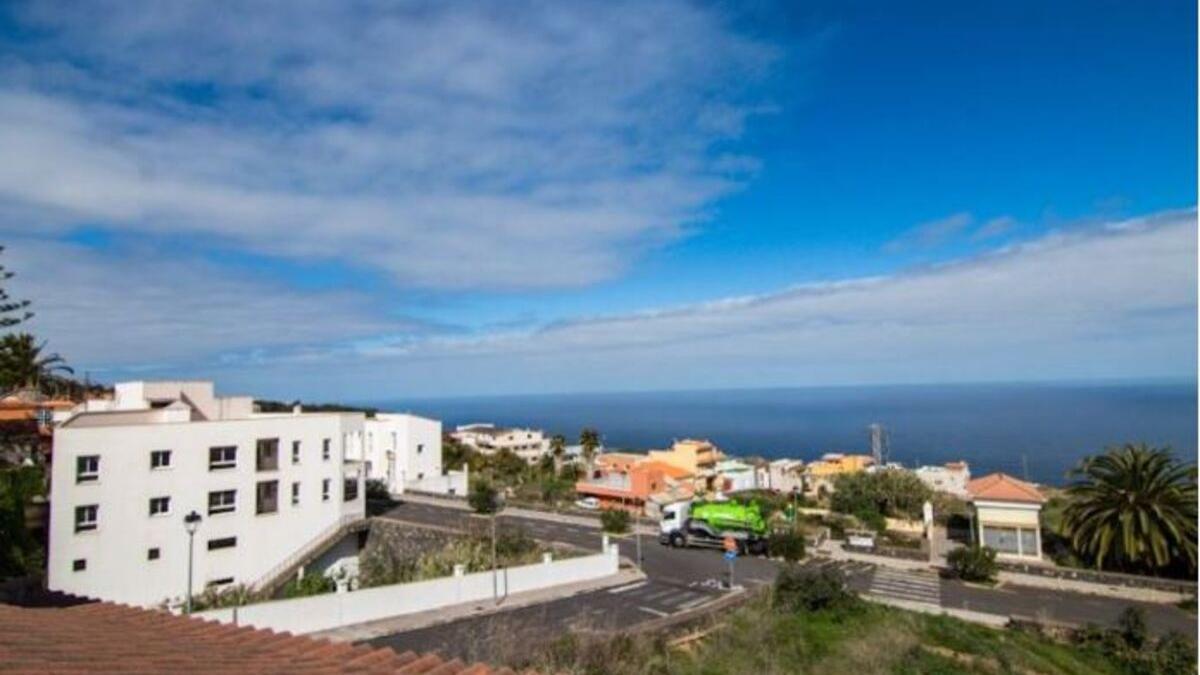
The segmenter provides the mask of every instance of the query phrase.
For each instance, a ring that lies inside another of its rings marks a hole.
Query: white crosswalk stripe
[[[940,580],[935,573],[919,570],[911,570],[907,571],[876,567],[867,592],[873,595],[936,605],[940,605]]]

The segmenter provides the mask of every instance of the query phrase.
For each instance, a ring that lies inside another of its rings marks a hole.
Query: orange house
[[[585,497],[595,497],[600,503],[602,509],[622,509],[635,513],[642,512],[648,498],[666,487],[665,474],[661,467],[634,465],[626,472],[613,471],[603,472],[589,480],[577,482],[575,489],[578,494]]]

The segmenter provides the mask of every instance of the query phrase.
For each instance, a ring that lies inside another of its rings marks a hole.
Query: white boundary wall
[[[196,612],[195,616],[206,619],[300,634],[309,633],[436,609],[460,603],[481,601],[493,597],[493,572],[487,571],[431,580],[254,604],[240,607]],[[497,571],[497,590],[501,596],[597,579],[617,574],[619,570],[619,551],[614,543],[605,553],[510,568]]]

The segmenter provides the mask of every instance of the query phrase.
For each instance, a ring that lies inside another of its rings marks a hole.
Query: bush
[[[391,496],[385,481],[378,479],[368,479],[365,484],[365,492],[367,500],[384,501],[391,501]]]
[[[604,532],[616,534],[624,533],[629,530],[630,520],[630,514],[626,511],[618,509],[607,509],[601,512],[600,516],[602,527]]]
[[[895,470],[883,470],[872,473],[864,472],[840,475],[835,479],[831,507],[834,511],[856,515],[870,513],[877,513],[882,516],[916,518],[921,518],[924,503],[932,498],[933,492],[911,472]]]
[[[490,482],[483,480],[479,480],[472,485],[468,497],[468,502],[472,509],[478,514],[488,515],[496,513],[499,509],[499,501],[497,492]]]
[[[982,546],[971,546],[955,549],[946,556],[951,572],[957,577],[965,581],[986,582],[991,581],[997,572],[996,551],[990,547]]]
[[[283,589],[284,596],[288,598],[304,597],[333,592],[336,590],[336,583],[334,579],[319,573],[309,573],[300,578],[291,580]]]
[[[798,561],[805,556],[805,540],[803,534],[794,530],[771,534],[768,540],[768,552],[773,557],[782,557],[786,562],[793,563]]]
[[[777,608],[795,612],[810,612],[853,605],[858,598],[846,588],[845,581],[840,573],[830,569],[814,570],[793,565],[789,565],[778,573],[774,587],[774,603]]]

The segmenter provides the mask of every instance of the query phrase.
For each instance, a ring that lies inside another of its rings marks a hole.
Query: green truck
[[[733,502],[680,501],[664,506],[660,527],[659,543],[676,547],[705,547],[722,549],[727,546],[726,540],[730,539],[740,554],[765,554],[768,529],[757,503],[744,504]]]

